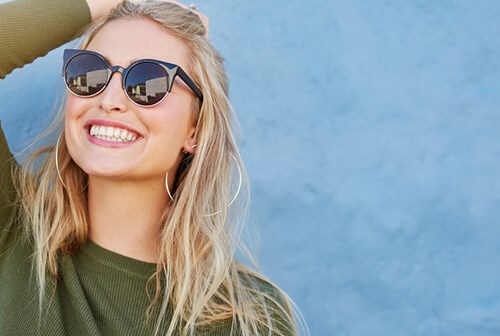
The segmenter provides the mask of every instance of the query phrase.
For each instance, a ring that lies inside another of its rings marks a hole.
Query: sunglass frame
[[[167,62],[154,59],[143,59],[135,61],[125,68],[121,66],[111,66],[104,56],[94,51],[79,49],[65,49],[63,56],[63,64],[62,75],[64,78],[65,85],[72,94],[79,97],[93,97],[99,94],[105,90],[109,83],[113,73],[118,72],[122,75],[122,87],[127,97],[136,105],[143,107],[152,107],[162,102],[171,90],[176,76],[179,76],[201,101],[203,101],[203,95],[201,91],[194,82],[180,66]],[[168,80],[167,83],[167,91],[160,101],[150,105],[137,104],[128,94],[125,88],[125,83],[129,71],[137,65],[142,63],[151,63],[159,65],[166,71]],[[82,55],[83,54],[89,54],[98,57],[106,67],[107,73],[107,78],[103,87],[96,93],[88,95],[80,95],[72,91],[68,86],[66,78],[66,70],[69,62],[77,56]]]

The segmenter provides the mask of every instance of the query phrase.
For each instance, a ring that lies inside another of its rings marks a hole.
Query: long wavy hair
[[[245,222],[249,197],[247,177],[236,146],[233,130],[236,120],[228,96],[228,83],[222,57],[207,40],[205,28],[197,14],[173,3],[157,1],[147,1],[136,4],[124,1],[107,16],[95,21],[82,34],[81,48],[84,49],[105,24],[118,19],[149,19],[159,24],[172,34],[182,39],[191,51],[190,74],[203,93],[203,101],[197,100],[193,106],[193,116],[196,127],[197,150],[194,155],[186,155],[176,174],[174,200],[161,217],[162,229],[159,238],[159,258],[156,271],[148,282],[155,291],[145,317],[157,316],[154,334],[172,335],[180,330],[183,336],[214,322],[232,318],[234,330],[239,335],[298,335],[292,304],[287,296],[258,272],[254,260],[241,239],[242,228]],[[61,130],[64,124],[64,101],[57,116],[50,127],[41,138],[59,137],[59,147],[54,143],[31,153],[16,173],[21,203],[21,213],[26,232],[35,247],[34,268],[40,293],[39,303],[42,308],[46,293],[47,277],[58,278],[60,256],[75,253],[86,242],[88,231],[88,215],[86,186],[88,177],[70,156]],[[233,196],[238,173],[242,175],[243,191],[235,202],[227,207]],[[244,264],[235,258],[236,252],[246,256],[248,262]],[[167,319],[167,313],[171,318],[166,331],[161,327]],[[59,167],[60,179],[55,169],[56,159]]]

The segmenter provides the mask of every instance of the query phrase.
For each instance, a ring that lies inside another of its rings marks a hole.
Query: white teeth
[[[113,142],[127,142],[135,140],[137,137],[137,135],[128,131],[127,130],[115,127],[111,127],[95,125],[92,125],[89,131],[90,135],[102,140]]]

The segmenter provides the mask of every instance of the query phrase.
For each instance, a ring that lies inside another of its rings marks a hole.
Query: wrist
[[[91,16],[93,21],[105,15],[113,8],[121,2],[123,0],[86,0],[88,6],[90,10]]]

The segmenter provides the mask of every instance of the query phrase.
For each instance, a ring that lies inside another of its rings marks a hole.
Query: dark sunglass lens
[[[106,62],[95,55],[89,54],[79,54],[71,59],[68,63],[65,70],[65,80],[68,88],[77,95],[82,96],[89,96],[98,93],[106,85],[108,73]]]
[[[158,64],[150,62],[144,62],[136,64],[128,73],[125,82],[126,91],[129,97],[137,104],[146,106],[155,104],[162,100],[167,93],[168,85],[168,74],[165,69]]]

